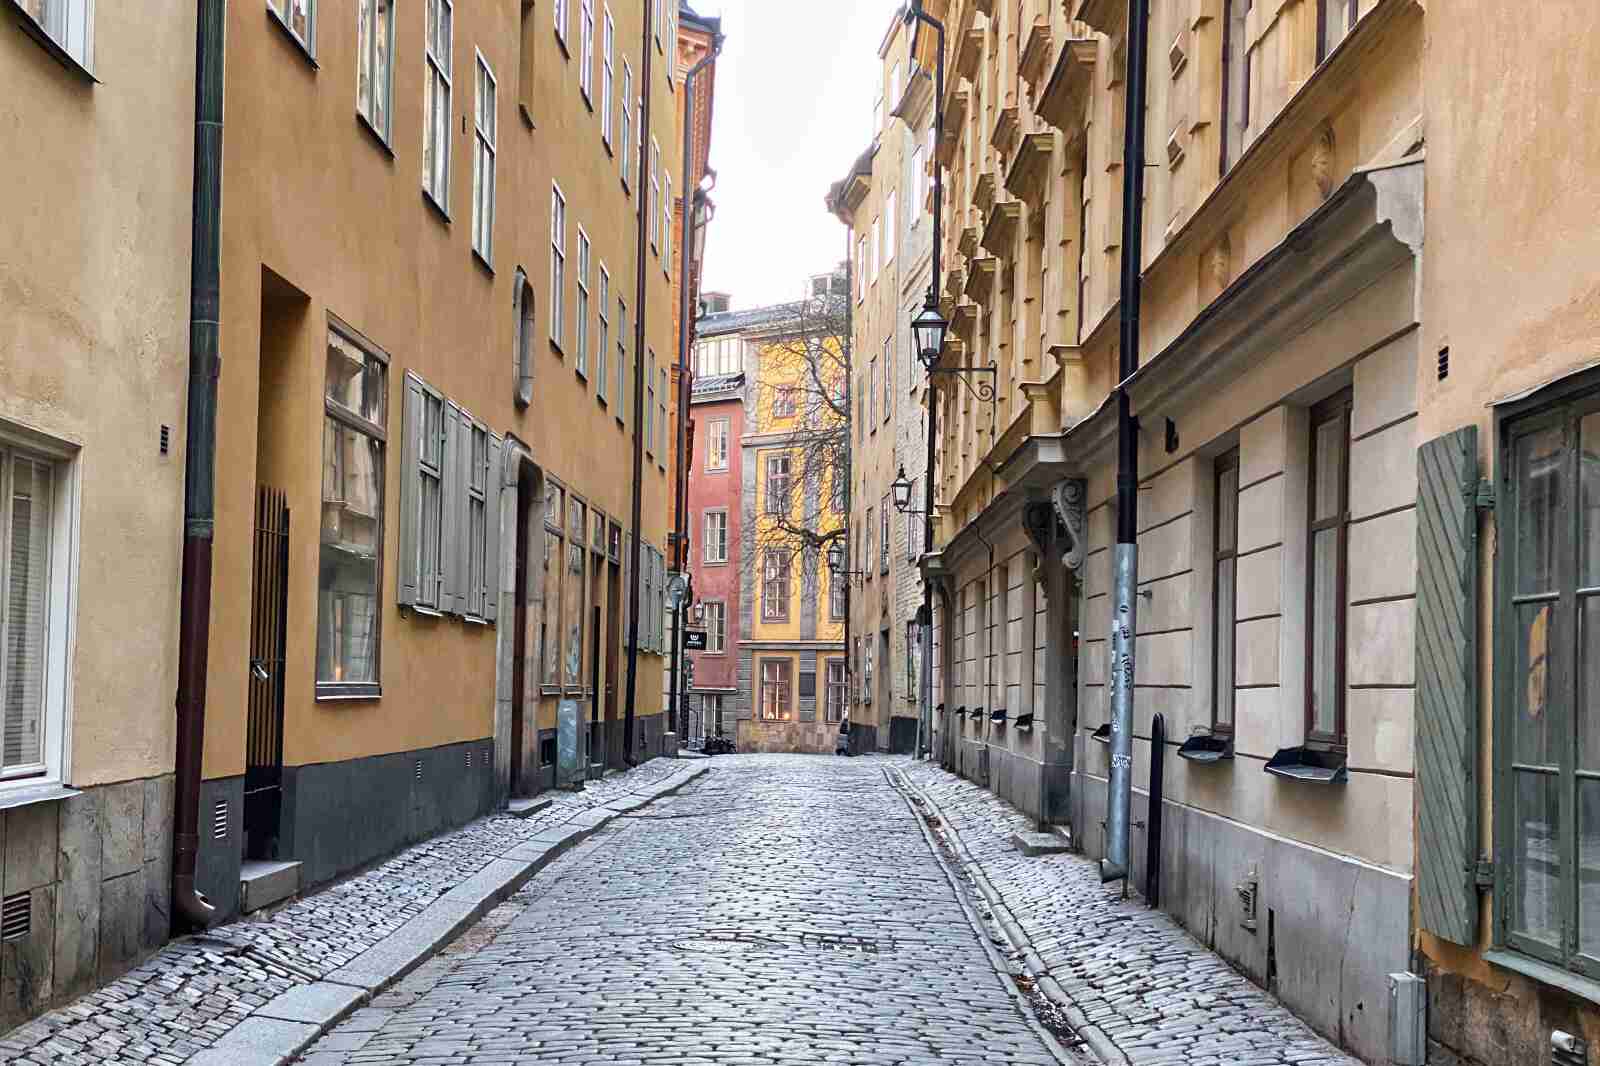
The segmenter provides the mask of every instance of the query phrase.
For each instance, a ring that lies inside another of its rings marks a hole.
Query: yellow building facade
[[[848,579],[833,574],[826,561],[826,547],[845,536],[848,491],[847,346],[836,325],[842,320],[842,297],[827,293],[795,305],[794,313],[744,339],[750,376],[745,390],[745,430],[740,440],[742,481],[741,566],[736,743],[740,751],[832,752],[847,712],[844,640]]]
[[[660,740],[668,465],[667,386],[676,349],[672,277],[681,111],[677,81],[676,5],[635,3],[327,4],[231,4],[228,12],[216,538],[199,881],[225,914],[239,906],[241,863],[299,862],[299,882],[312,885],[505,801],[654,753]],[[640,515],[639,632],[632,746],[624,750],[633,515]],[[575,737],[569,756],[558,753],[563,716]],[[635,437],[642,437],[639,480],[632,464]]]

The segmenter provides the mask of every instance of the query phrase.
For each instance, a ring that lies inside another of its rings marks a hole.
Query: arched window
[[[535,299],[532,287],[523,269],[518,266],[514,279],[514,307],[517,323],[514,366],[515,382],[514,400],[519,408],[526,408],[531,404],[533,383],[533,356],[535,335]]]

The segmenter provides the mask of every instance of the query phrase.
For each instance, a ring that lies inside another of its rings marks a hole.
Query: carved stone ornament
[[[1316,142],[1313,146],[1310,163],[1311,175],[1321,197],[1325,200],[1331,195],[1334,185],[1333,167],[1335,142],[1333,128],[1325,123],[1319,132]]]
[[[1230,277],[1231,263],[1231,247],[1228,239],[1225,235],[1209,252],[1207,258],[1207,265],[1210,281],[1219,292],[1226,288]]]
[[[1062,557],[1063,562],[1070,571],[1078,571],[1083,564],[1086,552],[1085,538],[1087,482],[1083,479],[1065,479],[1052,489],[1051,498],[1057,517],[1066,529],[1068,543]]]
[[[1024,509],[1022,517],[1025,532],[1042,558],[1049,555],[1055,519],[1053,505],[1045,501],[1029,502]]]

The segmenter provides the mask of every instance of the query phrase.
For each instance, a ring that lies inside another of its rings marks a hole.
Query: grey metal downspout
[[[185,461],[186,467],[176,738],[173,890],[173,928],[179,932],[208,927],[217,917],[217,909],[196,887],[199,811],[205,717],[212,576],[217,389],[220,370],[220,233],[226,0],[197,0],[195,119],[193,178],[190,348]]]
[[[684,462],[691,383],[688,373],[691,326],[690,307],[689,261],[699,190],[691,187],[694,101],[693,86],[696,76],[719,57],[724,41],[723,34],[713,33],[712,50],[687,72],[683,85],[685,108],[681,185],[685,198],[685,214],[679,237],[681,253],[678,369],[679,397],[675,430],[676,437],[674,571],[681,573],[686,569],[687,523],[686,518],[688,470]],[[686,597],[674,606],[674,616],[669,717],[679,745],[686,744],[680,710],[682,684],[681,675],[683,652],[683,619]]]
[[[637,258],[635,312],[635,348],[633,452],[631,504],[632,541],[629,550],[628,633],[623,754],[626,765],[635,766],[638,762],[634,747],[638,657],[639,613],[639,569],[642,541],[643,428],[644,424],[647,274],[647,221],[651,210],[644,190],[649,174],[649,135],[653,92],[651,52],[652,28],[655,0],[645,0],[642,34],[642,81],[637,180]]]
[[[1117,539],[1113,561],[1114,614],[1111,636],[1111,722],[1106,855],[1100,863],[1101,881],[1126,880],[1129,872],[1132,768],[1132,743],[1137,603],[1137,502],[1138,480],[1137,432],[1126,387],[1120,384],[1117,391],[1118,417]],[[1122,248],[1120,291],[1119,381],[1125,382],[1139,366],[1143,196],[1145,160],[1145,113],[1148,24],[1147,0],[1129,0],[1124,146]]]

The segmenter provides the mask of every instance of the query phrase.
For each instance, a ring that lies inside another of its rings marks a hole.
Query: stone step
[[[1049,832],[1029,832],[1012,834],[1011,844],[1024,855],[1035,856],[1069,852],[1072,848],[1072,842],[1065,836]]]
[[[288,861],[267,861],[247,860],[241,866],[241,913],[249,913],[297,895],[301,882],[301,863]]]
[[[512,798],[508,805],[508,812],[515,817],[522,818],[527,818],[549,807],[554,801],[550,798]]]

